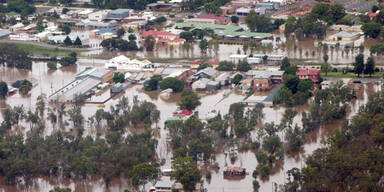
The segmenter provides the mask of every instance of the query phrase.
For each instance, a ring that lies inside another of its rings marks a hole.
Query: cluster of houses
[[[206,29],[213,30],[215,34],[219,37],[221,41],[248,41],[250,40],[259,41],[272,38],[272,34],[252,32],[242,27],[232,24],[231,19],[227,16],[230,12],[223,12],[223,15],[207,14],[202,14],[196,15],[192,18],[182,18],[183,22],[176,22],[172,19],[160,12],[154,12],[161,9],[173,10],[180,11],[182,1],[175,1],[151,3],[147,5],[147,10],[138,12],[130,9],[100,10],[89,8],[77,8],[51,7],[37,6],[35,14],[28,17],[29,24],[22,22],[21,15],[14,13],[8,17],[17,17],[17,23],[4,29],[0,29],[0,38],[9,38],[10,40],[55,43],[63,43],[68,36],[74,42],[78,37],[84,47],[101,48],[100,43],[105,39],[117,37],[117,29],[124,28],[127,32],[129,29],[133,30],[135,35],[138,36],[137,41],[142,43],[145,38],[149,36],[155,37],[157,43],[161,45],[177,46],[184,44],[185,40],[178,35],[184,30],[195,29]],[[154,30],[144,31],[143,28],[149,21],[153,21],[162,16],[168,17],[171,25],[162,31]],[[248,1],[230,1],[226,6],[235,6],[237,11],[235,15],[243,16],[247,15]],[[283,0],[273,0],[256,3],[253,1],[249,1],[255,9],[269,9],[268,4],[272,4],[273,9],[277,6],[287,3]],[[60,30],[59,26],[63,24],[67,25],[72,29],[72,33],[66,34]],[[38,25],[38,18],[43,21]],[[128,35],[122,38],[128,39]],[[42,31],[41,24],[44,28]]]

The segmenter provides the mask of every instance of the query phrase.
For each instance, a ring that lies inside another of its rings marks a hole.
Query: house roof
[[[341,31],[337,33],[334,35],[340,38],[351,38],[359,35],[359,33],[350,33],[345,31]]]
[[[129,14],[129,9],[115,9],[117,10],[112,10],[107,13],[111,14],[123,14],[128,12]]]
[[[226,171],[233,172],[241,172],[245,171],[245,168],[237,167],[228,167],[224,170]]]
[[[3,37],[7,36],[11,34],[11,31],[10,31],[6,29],[0,29],[0,38]]]
[[[204,14],[206,15],[202,15],[196,16],[196,18],[205,19],[212,19],[217,20],[221,22],[230,22],[230,19],[225,17],[218,16],[214,14]]]
[[[256,79],[266,79],[271,77],[272,76],[282,76],[284,73],[284,71],[271,71],[255,70],[251,70],[247,72],[246,71],[247,76],[252,76]]]
[[[175,34],[165,31],[158,31],[151,30],[147,31],[144,31],[141,36],[145,38],[146,37],[151,35],[155,37],[158,36],[176,36]]]
[[[201,70],[194,75],[200,75],[198,74],[204,73],[210,76],[212,76],[218,72],[214,69],[210,67],[208,67],[206,68]]]
[[[371,13],[367,16],[371,17],[375,17],[379,14],[378,13],[374,12]]]
[[[304,68],[303,69],[299,69],[296,73],[296,75],[316,75],[320,74],[320,69]]]
[[[182,23],[177,23],[176,26],[178,28],[188,28],[205,29],[209,29],[213,30],[215,34],[219,36],[234,37],[242,37],[249,38],[262,39],[267,38],[272,36],[272,34],[268,33],[261,33],[248,31],[244,31],[242,27],[238,26],[226,25],[206,24],[202,24]]]
[[[224,81],[228,79],[229,77],[229,73],[223,72],[225,73],[222,73],[215,78],[216,81]]]
[[[97,68],[87,67],[86,69],[82,71],[78,74],[77,73],[77,77],[91,76],[93,77],[100,78],[100,79],[106,74],[110,71],[109,70],[104,68]]]
[[[162,180],[158,181],[155,185],[156,188],[172,188],[173,182],[172,182],[169,180]]]

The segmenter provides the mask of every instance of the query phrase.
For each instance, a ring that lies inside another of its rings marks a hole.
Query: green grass
[[[328,73],[327,77],[338,78],[357,78],[357,75],[356,74],[352,73],[343,74],[342,72],[328,72]],[[382,72],[378,72],[378,73],[373,74],[371,78],[378,78],[383,76],[383,73]],[[324,78],[326,77],[324,72],[321,72],[321,76]],[[359,78],[370,78],[368,77],[362,77],[362,76]]]
[[[82,52],[78,50],[73,50],[73,51],[69,50],[64,50],[56,48],[50,48],[39,46],[26,44],[16,43],[11,43],[23,50],[27,51],[36,56],[45,56],[49,57],[58,56],[65,56],[74,51],[78,53]],[[11,44],[9,43],[0,43],[1,44]]]

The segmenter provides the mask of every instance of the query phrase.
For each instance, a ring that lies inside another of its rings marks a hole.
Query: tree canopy
[[[8,91],[8,86],[6,82],[2,81],[0,81],[0,97],[3,98],[7,95]]]
[[[168,77],[164,79],[160,82],[160,88],[163,90],[170,88],[175,92],[181,92],[183,90],[184,86],[184,82],[176,78],[170,77]]]
[[[177,104],[179,105],[180,109],[186,109],[192,111],[198,106],[201,104],[200,99],[200,98],[196,93],[189,89],[185,89],[182,93],[182,97],[180,99]]]

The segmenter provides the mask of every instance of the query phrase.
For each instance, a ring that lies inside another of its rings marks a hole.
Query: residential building
[[[300,68],[296,73],[300,80],[310,79],[311,80],[315,83],[320,83],[321,73],[320,69],[304,68]]]
[[[227,4],[234,6],[241,7],[253,7],[255,3],[255,1],[245,0],[236,0],[235,1],[231,1]]]
[[[123,55],[121,55],[111,59],[106,63],[105,64],[105,68],[110,68],[119,70],[134,71],[153,71],[153,69],[154,65],[149,61],[147,60],[143,60],[131,59]]]
[[[237,167],[227,167],[223,172],[224,176],[245,176],[246,174],[246,170],[245,168]]]
[[[218,61],[214,61],[208,60],[209,61],[205,61],[203,62],[209,65],[214,69],[215,69],[219,66],[219,62]],[[193,69],[198,69],[199,65],[200,67],[201,62],[199,61],[192,61],[194,62],[190,62],[190,68]]]
[[[121,21],[122,20],[126,17],[129,17],[130,15],[130,10],[128,9],[115,9],[117,10],[112,10],[108,12],[106,17],[105,20],[117,20]]]
[[[200,78],[205,78],[209,79],[214,78],[217,74],[217,70],[216,70],[211,67],[206,67],[208,68],[203,69],[192,75],[192,79],[195,80],[202,79]]]
[[[326,41],[322,42],[330,45],[334,45],[338,44],[343,47],[351,47],[355,45],[355,42],[359,40],[361,35],[358,33],[352,33],[344,31],[340,31],[335,34],[328,36]]]
[[[275,8],[275,4],[273,3],[256,3],[255,6],[255,8],[265,8],[267,10],[274,10]]]
[[[12,35],[12,32],[6,29],[0,29],[0,38],[8,37],[11,33]]]
[[[81,10],[83,11],[78,12],[78,17],[85,19],[88,18],[89,14],[93,13],[94,11],[91,9],[84,9],[86,10]]]
[[[245,73],[245,74],[247,78],[246,80],[251,80],[248,86],[252,88],[256,91],[262,91],[269,90],[273,85],[274,84],[279,84],[283,82],[284,75],[284,71],[271,71],[255,70],[251,70]]]
[[[123,22],[122,27],[126,30],[128,30],[130,28],[134,30],[138,30],[139,29],[147,23],[148,22],[144,19],[131,19],[126,21],[126,19],[124,19]]]
[[[234,14],[236,10],[236,8],[231,6],[221,6],[220,8],[222,12],[223,17],[224,16],[228,16]]]
[[[233,54],[229,56],[229,57],[233,63],[237,64],[242,61],[245,61],[247,59],[248,55],[238,54]]]
[[[289,2],[291,1],[289,0],[262,0],[262,2],[267,3],[272,3],[280,5],[284,5],[288,3]]]
[[[172,181],[168,180],[161,180],[156,182],[155,186],[151,187],[149,190],[149,192],[172,192],[172,190],[174,183]]]
[[[165,68],[161,73],[161,74],[163,77],[164,78],[171,77],[176,78],[183,81],[185,80],[192,75],[192,70],[183,68]]]
[[[16,32],[22,29],[23,27],[24,29],[24,24],[20,23],[18,23],[8,28],[13,32]]]
[[[225,86],[230,84],[230,74],[228,72],[225,72],[221,73],[218,75],[217,76],[215,79],[215,81],[219,83],[220,86]]]
[[[214,21],[213,25],[214,24],[226,25],[232,22],[231,21],[229,18],[215,15],[216,14],[206,14],[204,15],[200,15],[196,16],[196,19],[207,19],[214,20]]]
[[[152,36],[155,38],[156,42],[162,45],[179,45],[184,44],[185,40],[186,39],[180,38],[176,38],[178,37],[174,34],[169,32],[163,31],[158,31],[151,30],[147,31],[144,31],[141,35],[142,41],[144,41],[146,37],[151,36]]]
[[[108,10],[102,10],[88,14],[88,19],[91,21],[99,21],[99,22],[104,20],[107,16],[108,12]]]
[[[191,87],[193,90],[200,91],[210,91],[215,90],[219,88],[220,88],[220,83],[216,81],[211,80],[207,78],[202,78],[192,83]]]
[[[240,17],[245,17],[249,15],[252,10],[257,14],[260,15],[264,15],[266,13],[266,9],[264,8],[258,8],[254,9],[248,8],[240,8],[236,10],[236,15]]]
[[[77,31],[75,32],[71,32],[70,34],[66,35],[53,35],[47,36],[47,39],[56,43],[64,43],[65,38],[66,40],[67,35],[71,40],[73,42],[75,41],[77,37],[79,37],[82,43],[82,45],[88,45],[89,41],[90,37],[89,39],[90,32],[88,31],[80,32],[82,31]]]
[[[41,40],[35,35],[33,35],[25,33],[18,33],[20,34],[9,35],[10,39],[10,40],[25,41],[31,41],[38,42]]]
[[[192,18],[185,20],[186,23],[197,24],[215,24],[215,20],[214,19],[200,18]]]
[[[204,24],[179,23],[178,23],[177,23],[175,28],[187,30],[196,29],[209,29],[213,30],[214,34],[218,37],[220,41],[236,42],[240,41],[245,42],[251,41],[249,40],[256,41],[260,41],[264,39],[267,39],[272,38],[272,34],[268,33],[260,33],[248,31],[245,31],[242,27],[238,26],[228,25]]]

